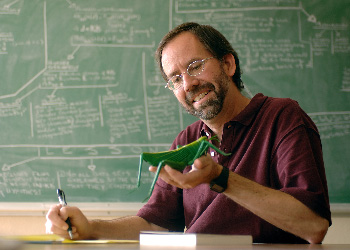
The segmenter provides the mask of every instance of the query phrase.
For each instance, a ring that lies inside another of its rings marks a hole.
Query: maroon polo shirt
[[[231,153],[230,157],[214,153],[213,157],[215,161],[240,175],[263,185],[289,194],[297,199],[314,211],[331,222],[328,191],[322,154],[321,142],[316,126],[295,101],[285,98],[272,98],[257,93],[245,109],[231,121],[225,124],[220,149]],[[186,226],[186,233],[237,234],[244,234],[253,235],[253,242],[270,243],[305,243],[307,242],[270,224],[223,195],[210,190],[208,184],[203,184],[191,189],[182,190],[166,183],[159,178],[149,201],[137,212],[139,216],[150,222],[173,231],[183,231]],[[211,131],[202,121],[198,121],[188,127],[178,135],[172,145],[172,150],[178,145],[185,145],[199,138],[204,132],[211,136]],[[183,171],[188,173],[190,166]]]

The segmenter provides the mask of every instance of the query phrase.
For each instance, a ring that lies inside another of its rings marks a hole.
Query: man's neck
[[[225,101],[222,111],[214,118],[210,120],[203,120],[204,123],[216,134],[221,142],[222,138],[223,128],[225,124],[234,118],[249,104],[250,100],[250,99],[244,96],[238,91],[233,95],[227,95]]]

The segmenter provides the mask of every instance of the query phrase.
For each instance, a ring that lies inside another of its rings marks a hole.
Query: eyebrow
[[[196,61],[204,60],[200,58],[195,57],[197,58],[193,58],[187,61],[186,66],[187,64],[186,69],[185,73],[186,71],[187,73],[187,69],[190,64]],[[180,75],[185,72],[181,72],[176,70],[176,71],[171,72],[169,75],[168,77],[167,75],[167,79],[169,79],[174,76],[176,75]]]

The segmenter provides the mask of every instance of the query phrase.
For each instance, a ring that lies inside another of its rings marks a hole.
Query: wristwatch
[[[229,174],[229,169],[225,167],[223,167],[222,171],[218,177],[214,179],[210,182],[210,189],[216,192],[221,193],[225,191],[227,187],[228,180]]]

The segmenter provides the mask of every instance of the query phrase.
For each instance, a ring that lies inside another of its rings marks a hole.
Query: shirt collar
[[[236,117],[231,120],[231,122],[238,122],[246,126],[248,126],[252,123],[256,116],[259,112],[264,103],[267,99],[268,97],[260,93],[258,93],[252,98],[250,102]]]
[[[267,99],[268,97],[260,93],[258,93],[253,97],[248,105],[235,117],[228,123],[232,123],[237,122],[245,126],[249,126],[253,121],[257,114],[260,110],[264,103]],[[208,126],[203,122],[202,121],[202,126],[200,132],[200,136],[207,136],[209,139],[212,135],[212,132]]]

